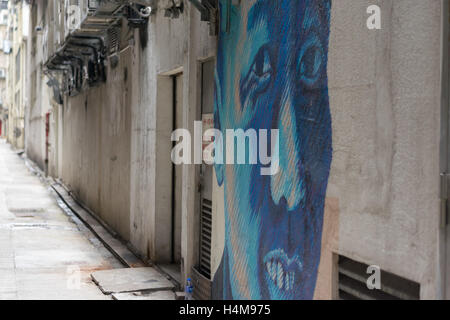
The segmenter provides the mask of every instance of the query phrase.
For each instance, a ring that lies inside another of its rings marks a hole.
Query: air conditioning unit
[[[6,54],[10,54],[11,52],[11,42],[8,40],[3,40],[3,52]]]
[[[145,3],[153,4],[155,0],[128,1],[124,0],[64,0],[65,17],[64,32],[64,45],[59,48],[57,52],[52,52],[50,57],[45,64],[47,69],[53,72],[63,72],[63,86],[66,93],[72,96],[81,92],[86,85],[93,86],[106,81],[105,62],[109,56],[116,53],[120,47],[120,29],[124,18],[128,20],[128,26],[145,26],[151,11],[151,7],[140,4]]]
[[[99,7],[99,2],[101,1],[97,0],[88,0],[88,9],[89,13],[95,13]]]

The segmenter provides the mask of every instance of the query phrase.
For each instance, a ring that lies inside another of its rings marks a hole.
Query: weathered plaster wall
[[[366,9],[373,1],[334,0],[332,5],[328,68],[328,81],[334,150],[326,202],[321,262],[315,298],[331,298],[333,282],[333,252],[370,264],[377,264],[383,269],[421,283],[423,299],[437,297],[437,243],[439,212],[438,188],[439,122],[439,68],[440,0],[382,0],[377,2],[382,9],[382,30],[371,31],[366,28]],[[156,14],[152,16],[148,27],[149,39],[146,49],[141,50],[137,39],[134,47],[122,53],[119,67],[108,71],[108,83],[73,98],[67,99],[61,112],[63,133],[62,139],[61,176],[81,200],[115,229],[145,257],[157,259],[157,241],[165,228],[157,224],[157,192],[158,186],[156,160],[157,112],[157,77],[183,72],[183,127],[193,130],[193,122],[198,118],[200,61],[215,55],[216,38],[208,36],[208,25],[200,21],[199,13],[187,4],[184,13],[176,21],[164,18],[164,1],[160,1]],[[183,271],[187,276],[191,267],[197,263],[196,257],[198,222],[197,173],[194,167],[186,165],[183,169],[183,204],[182,241]],[[223,249],[223,190],[215,186],[213,246],[213,270],[217,269]]]
[[[27,40],[27,62],[29,66],[28,83],[29,86],[26,88],[27,104],[25,111],[26,131],[25,146],[27,157],[34,161],[42,170],[45,170],[45,111],[47,111],[46,105],[49,104],[49,100],[44,100],[44,96],[46,88],[44,75],[42,73],[41,65],[43,61],[43,46],[38,47],[37,42],[44,41],[42,34],[33,33]],[[46,16],[46,12],[42,6],[37,6],[31,14],[31,28],[35,28],[38,23],[37,17]]]
[[[129,240],[129,225],[130,209],[129,205],[130,175],[131,105],[131,83],[132,57],[131,50],[127,50],[122,54],[118,65],[115,69],[108,68],[108,79],[107,83],[91,89],[80,95],[66,99],[63,112],[63,136],[62,179],[74,192],[77,197],[81,201],[120,234],[123,239]]]
[[[440,68],[441,0],[386,0],[376,1],[382,10],[382,30],[367,30],[366,23],[368,16],[365,9],[375,1],[333,0],[332,4],[328,67],[328,82],[333,134],[333,157],[325,207],[321,259],[314,299],[330,299],[335,297],[337,280],[336,269],[336,253],[370,265],[375,264],[388,271],[421,284],[421,299],[439,298],[439,281],[438,270],[439,198]],[[212,273],[218,269],[224,246],[223,188],[215,186]]]
[[[158,157],[163,156],[157,145],[170,151],[171,144],[170,137],[158,135],[159,130],[170,124],[165,119],[171,114],[166,111],[172,107],[172,101],[158,101],[158,97],[169,88],[158,88],[158,79],[182,73],[184,78],[180,89],[183,97],[182,113],[183,127],[192,130],[199,103],[200,63],[203,59],[215,57],[215,37],[210,37],[208,25],[200,20],[200,14],[186,2],[183,13],[176,20],[164,17],[165,9],[172,1],[160,1],[148,24],[148,43],[142,50],[138,31],[134,31],[133,45],[120,54],[120,65],[114,69],[108,68],[108,82],[72,98],[66,98],[64,107],[59,114],[63,120],[60,127],[63,132],[61,166],[61,177],[83,203],[98,215],[132,245],[143,258],[159,262],[170,262],[167,253],[170,243],[170,202],[166,195],[160,195],[162,190],[169,189],[170,180],[166,166],[158,168]],[[182,259],[183,273],[188,274],[191,267],[197,264],[196,230],[198,223],[196,184],[196,167],[187,165],[183,170],[182,211]]]
[[[133,81],[141,85],[133,88],[131,156],[131,185],[130,194],[131,216],[130,227],[131,243],[143,255],[155,261],[164,261],[168,258],[164,252],[169,244],[167,239],[169,226],[167,216],[171,214],[166,199],[157,192],[167,188],[168,177],[164,178],[164,168],[157,165],[161,156],[158,147],[165,143],[171,145],[170,141],[157,140],[163,136],[160,129],[167,125],[163,121],[169,114],[164,109],[164,100],[161,96],[167,88],[157,88],[166,82],[167,77],[182,73],[183,77],[182,94],[183,98],[182,115],[182,127],[193,131],[194,120],[200,119],[199,111],[201,74],[200,69],[201,61],[215,56],[215,37],[210,37],[207,23],[201,22],[199,12],[185,1],[184,11],[177,20],[164,17],[164,9],[172,2],[159,0],[157,13],[150,18],[148,43],[145,49],[135,53],[138,63],[134,66]],[[198,245],[198,203],[196,166],[184,166],[182,172],[182,259],[182,272],[185,276],[190,274],[191,267],[197,264]],[[166,108],[172,108],[172,102],[168,100]]]
[[[55,3],[52,2],[47,5],[38,4],[32,8],[30,18],[30,35],[26,40],[27,45],[26,62],[29,67],[24,74],[27,79],[25,93],[25,120],[26,124],[25,147],[27,156],[32,160],[43,170],[48,170],[47,173],[55,177],[58,177],[57,168],[58,161],[55,156],[57,151],[58,133],[58,128],[57,115],[59,107],[53,98],[53,90],[46,84],[49,80],[48,76],[44,74],[44,66],[47,56],[48,48],[53,46],[53,37],[55,25],[54,6]],[[50,112],[50,123],[48,144],[48,163],[46,163],[46,156],[47,143],[46,136],[46,114]],[[44,30],[36,33],[35,29],[38,25]]]
[[[131,243],[144,255],[153,260],[167,260],[167,255],[158,253],[156,249],[157,245],[157,239],[165,238],[170,232],[170,225],[165,224],[157,225],[155,223],[158,214],[170,217],[171,213],[165,198],[160,198],[156,196],[158,184],[170,182],[170,173],[166,173],[168,178],[164,180],[156,180],[157,170],[156,165],[157,129],[158,115],[157,111],[158,81],[158,75],[176,70],[182,73],[187,49],[187,41],[186,26],[189,22],[185,13],[181,15],[179,19],[172,20],[164,17],[164,7],[160,6],[155,14],[150,19],[148,29],[148,43],[145,49],[136,53],[139,64],[135,66],[136,71],[133,75],[134,81],[140,85],[133,94],[133,107],[131,153],[131,179],[133,183],[130,190],[131,204]],[[167,109],[172,109],[172,101],[168,100],[166,105]],[[166,208],[164,213],[156,210],[157,207]],[[171,145],[169,136],[166,145]],[[165,124],[171,127],[171,122]]]
[[[337,230],[338,245],[333,249],[339,253],[364,263],[378,265],[385,270],[420,283],[422,298],[436,298],[438,290],[437,264],[438,260],[439,204],[438,196],[440,113],[440,31],[441,0],[391,0],[377,1],[382,10],[382,30],[370,30],[366,28],[366,8],[374,1],[333,0],[328,71],[330,103],[333,121],[333,137],[334,153],[327,197],[338,200],[339,226]]]

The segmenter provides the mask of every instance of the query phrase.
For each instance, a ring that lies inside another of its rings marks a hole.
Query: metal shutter
[[[371,276],[367,272],[368,265],[358,262],[339,255],[338,268],[339,280],[338,278],[339,299],[344,300],[416,300],[420,299],[420,285],[417,283],[387,272],[381,270],[381,289],[370,290],[367,286],[367,279]]]
[[[211,278],[211,246],[212,224],[212,202],[209,200],[203,198],[202,201],[201,219],[200,242],[200,261],[199,268],[202,275],[209,279]]]

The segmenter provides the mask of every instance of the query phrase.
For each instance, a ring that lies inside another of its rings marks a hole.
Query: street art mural
[[[237,3],[226,0],[220,0],[221,27],[219,38],[215,90],[215,125],[218,130],[235,129],[279,129],[279,173],[272,176],[260,175],[260,165],[215,165],[217,182],[224,187],[225,199],[225,242],[222,260],[213,280],[213,299],[313,299],[320,257],[324,205],[332,154],[332,134],[327,83],[327,66],[331,0],[245,0]]]

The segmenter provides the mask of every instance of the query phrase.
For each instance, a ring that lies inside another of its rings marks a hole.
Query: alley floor
[[[92,281],[90,276],[93,271],[124,267],[79,220],[69,211],[62,209],[53,190],[27,167],[25,161],[18,156],[3,139],[0,139],[0,299],[111,299],[111,297],[104,295]]]

